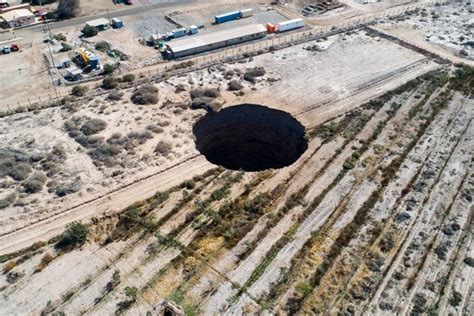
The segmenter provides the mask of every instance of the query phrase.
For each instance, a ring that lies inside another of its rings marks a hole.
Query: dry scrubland
[[[423,42],[445,50],[462,58],[474,60],[474,21],[473,17],[474,13],[474,7],[471,0],[463,0],[461,1],[456,1],[449,5],[437,6],[425,8],[400,17],[394,18],[389,21],[381,24],[381,28],[407,39],[410,41]]]
[[[250,173],[213,168],[166,191],[162,191],[115,212],[97,214],[88,224],[71,223],[62,235],[14,254],[1,256],[0,314],[26,313],[111,314],[146,315],[164,298],[177,302],[189,315],[249,314],[262,312],[367,314],[420,313],[470,313],[473,301],[474,247],[472,238],[473,146],[473,69],[439,64],[425,56],[361,31],[252,57],[232,64],[219,65],[165,80],[125,88],[142,79],[106,80],[104,87],[113,89],[100,97],[64,100],[64,105],[34,113],[21,113],[1,119],[1,162],[8,174],[2,175],[2,231],[8,231],[129,182],[198,155],[193,145],[192,124],[208,111],[240,103],[263,104],[293,113],[307,127],[308,149],[295,164],[281,169]]]

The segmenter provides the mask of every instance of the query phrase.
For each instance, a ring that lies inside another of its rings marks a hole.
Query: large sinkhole
[[[243,104],[226,108],[217,113],[208,113],[195,124],[193,130],[196,140],[197,149],[211,162],[231,170],[259,171],[284,167],[292,164],[307,150],[307,141],[305,137],[305,129],[302,124],[286,112],[269,108],[264,106],[252,104]]]

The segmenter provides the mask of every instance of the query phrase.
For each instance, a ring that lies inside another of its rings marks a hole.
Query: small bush
[[[71,50],[72,48],[68,43],[64,42],[63,43],[62,41],[61,46],[60,52],[66,52]]]
[[[107,97],[108,100],[117,101],[122,99],[120,98],[122,98],[124,94],[122,92],[116,91],[114,91],[110,93]]]
[[[158,88],[157,88],[152,84],[146,84],[135,90],[131,98],[131,101],[135,104],[141,105],[156,104],[158,103]]]
[[[99,31],[97,27],[91,27],[93,26],[86,25],[81,31],[85,37],[92,37],[98,34]]]
[[[103,74],[106,75],[112,74],[116,69],[116,66],[111,64],[105,64],[103,68]]]
[[[109,90],[117,88],[119,84],[119,79],[114,77],[106,77],[102,82],[101,87],[104,89]]]
[[[106,128],[107,124],[106,122],[100,119],[92,118],[93,119],[89,119],[83,123],[80,129],[80,130],[84,135],[88,136],[96,134],[102,131]]]
[[[170,143],[164,141],[160,141],[156,146],[154,152],[157,154],[161,155],[166,156],[171,152],[172,146]]]
[[[180,93],[186,91],[186,86],[183,84],[178,84],[175,89],[175,93]]]
[[[199,97],[194,99],[193,99],[191,104],[191,108],[195,109],[199,109],[201,108],[211,112],[217,112],[221,109],[222,105],[221,103],[210,97]]]
[[[190,95],[193,100],[197,98],[206,97],[215,99],[216,98],[220,97],[220,93],[217,89],[211,88],[199,88],[191,90]]]
[[[101,41],[95,44],[95,49],[102,52],[105,52],[111,49],[111,45],[107,42],[105,41]]]
[[[243,85],[236,80],[233,80],[228,83],[228,90],[233,91],[238,91],[242,89],[243,89]]]
[[[6,274],[7,274],[16,267],[17,263],[15,260],[12,260],[8,262],[4,265],[3,269],[3,273]]]
[[[39,192],[42,190],[43,186],[47,179],[45,175],[40,172],[35,171],[23,184],[23,188],[24,187],[26,193],[30,193],[30,194]]]
[[[62,33],[58,33],[58,34],[53,35],[53,38],[58,41],[63,41],[63,42],[67,40],[66,36]]]
[[[153,138],[153,134],[149,131],[147,130],[143,130],[145,131],[135,132],[131,132],[127,135],[130,139],[134,139],[139,141],[140,144],[142,144],[146,142],[146,140]]]
[[[164,129],[162,127],[155,125],[148,125],[146,128],[146,129],[151,131],[156,134],[159,134],[164,132]]]
[[[14,180],[19,181],[25,180],[28,177],[32,170],[31,166],[29,164],[22,162],[15,164],[14,169],[8,171],[8,173]]]
[[[83,86],[77,85],[72,88],[71,95],[77,96],[79,97],[84,96],[88,89],[87,86]]]
[[[55,247],[62,250],[71,249],[82,245],[85,243],[88,233],[88,228],[83,224],[79,222],[72,222],[66,226],[65,231],[61,235],[58,242],[56,243]]]
[[[51,254],[47,253],[42,257],[42,258],[39,264],[38,265],[35,269],[35,273],[41,272],[49,263],[53,261],[54,257]]]
[[[9,206],[14,203],[17,197],[16,193],[9,193],[5,198],[0,200],[0,210],[5,208]]]
[[[262,67],[255,67],[246,71],[244,75],[244,80],[248,81],[255,84],[256,82],[256,78],[264,76],[266,73],[265,69]]]
[[[123,82],[133,82],[135,79],[135,75],[131,74],[127,74],[123,76],[122,79]]]
[[[135,287],[126,287],[124,291],[126,298],[127,299],[118,303],[117,302],[117,307],[116,314],[120,314],[124,311],[131,307],[132,304],[135,303],[138,295],[138,289]]]

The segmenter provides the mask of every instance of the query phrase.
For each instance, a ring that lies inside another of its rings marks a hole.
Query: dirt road
[[[117,212],[137,201],[143,200],[150,197],[158,191],[166,190],[194,176],[205,172],[214,167],[202,156],[198,156],[193,158],[155,175],[147,179],[130,185],[113,193],[97,199],[89,203],[67,210],[27,227],[12,232],[0,237],[0,254],[5,254],[14,252],[20,250],[29,246],[33,243],[41,240],[45,241],[61,233],[67,224],[74,221],[86,221],[93,217],[103,213]]]

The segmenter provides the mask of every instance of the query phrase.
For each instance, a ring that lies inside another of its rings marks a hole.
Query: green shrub
[[[191,99],[194,99],[204,97],[212,98],[214,99],[220,97],[220,93],[219,90],[212,88],[199,88],[195,89],[192,89],[190,93]]]
[[[68,43],[64,42],[62,42],[61,45],[62,46],[60,50],[62,52],[66,52],[71,50],[72,48]]]
[[[99,31],[97,27],[93,27],[93,26],[86,25],[81,31],[85,37],[92,37],[98,34]]]
[[[119,84],[119,79],[114,77],[106,77],[102,82],[101,87],[104,89],[109,90],[117,88]]]
[[[77,96],[80,97],[85,95],[85,94],[88,90],[87,86],[83,86],[77,85],[72,88],[71,95]]]
[[[102,52],[105,52],[111,49],[111,45],[107,42],[105,41],[101,41],[95,44],[95,49]]]
[[[116,66],[111,64],[105,64],[103,68],[103,74],[106,75],[112,74],[116,69]]]
[[[53,38],[58,41],[63,41],[63,42],[67,40],[66,36],[62,33],[58,33],[58,34],[53,35]]]
[[[83,123],[80,129],[80,130],[84,135],[88,136],[96,134],[102,131],[106,128],[107,125],[105,121],[95,118],[91,118],[93,119],[89,119]]]
[[[158,88],[157,88],[152,84],[146,84],[135,90],[132,95],[131,100],[134,104],[143,105],[153,104],[157,104],[158,102]]]
[[[116,91],[114,91],[110,93],[107,97],[108,100],[116,101],[120,100],[123,96],[124,94],[122,92]]]
[[[265,69],[262,67],[255,67],[246,71],[244,75],[244,80],[248,81],[255,84],[256,82],[256,78],[264,76],[266,73]]]
[[[243,85],[236,80],[233,80],[228,83],[228,90],[233,91],[238,91],[243,89]]]
[[[171,152],[172,146],[170,143],[164,141],[160,141],[156,146],[154,152],[157,154],[161,155],[166,156]]]
[[[79,222],[72,222],[66,226],[65,231],[61,235],[58,242],[56,243],[55,247],[62,250],[71,249],[82,245],[85,243],[88,233],[88,228],[83,224]]]
[[[133,82],[135,79],[135,75],[131,74],[127,74],[123,76],[122,79],[123,82]]]

